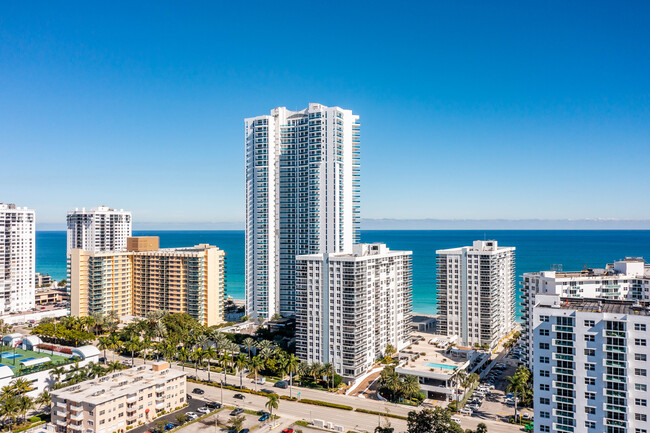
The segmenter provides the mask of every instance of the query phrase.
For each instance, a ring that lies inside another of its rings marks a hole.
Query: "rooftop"
[[[635,315],[650,316],[650,310],[648,306],[630,301],[610,300],[606,300],[598,298],[560,298],[558,303],[550,305],[545,305],[540,302],[540,307],[558,308],[585,312],[604,313]],[[546,297],[541,299],[548,299]]]
[[[447,354],[447,347],[455,341],[454,337],[438,336],[430,334],[414,333],[413,336],[419,336],[424,339],[410,345],[410,349],[407,348],[400,352],[400,355],[417,355],[410,357],[409,361],[400,367],[400,370],[413,371],[417,376],[417,373],[429,373],[438,378],[449,377],[454,375],[458,371],[465,368],[469,363],[466,357],[456,356],[451,351]]]
[[[184,372],[177,370],[170,369],[168,363],[160,362],[148,365],[144,365],[121,371],[92,380],[57,390],[52,391],[52,396],[60,399],[64,399],[75,402],[85,402],[96,405],[130,394],[134,394],[143,389],[165,383],[171,379],[185,376]]]

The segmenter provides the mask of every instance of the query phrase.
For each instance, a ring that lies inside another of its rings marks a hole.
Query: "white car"
[[[188,412],[185,414],[189,420],[193,420],[198,418],[199,417],[198,414],[197,414],[193,412]]]
[[[261,384],[265,384],[266,381],[264,377],[258,377],[255,381],[255,379],[251,382],[254,383]]]
[[[208,407],[204,406],[199,408],[198,407],[197,412],[198,412],[202,414],[207,414],[211,412],[211,411]]]
[[[459,418],[453,417],[452,416],[451,420],[456,423],[460,425],[461,421]]]
[[[524,412],[521,416],[522,419],[527,420],[532,420],[534,415],[528,412]]]
[[[473,412],[471,409],[467,408],[462,408],[459,412],[464,415],[468,415],[471,416]]]
[[[476,397],[483,398],[485,397],[485,393],[482,392],[477,390],[478,391],[475,391],[472,395]]]

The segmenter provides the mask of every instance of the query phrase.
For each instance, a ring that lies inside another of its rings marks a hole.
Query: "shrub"
[[[356,408],[355,411],[358,412],[375,415],[378,415],[386,417],[390,417],[405,420],[409,419],[405,416],[383,412],[376,411],[363,409],[361,408]]]
[[[36,422],[41,421],[41,418],[38,416],[33,416],[28,419],[28,421],[32,423]]]
[[[353,408],[349,406],[332,403],[317,400],[305,399],[301,399],[300,402],[307,404],[312,404],[312,405],[328,407],[346,410],[350,411],[354,409]]]
[[[456,401],[452,401],[448,406],[447,408],[451,411],[453,412],[457,412],[457,406]]]

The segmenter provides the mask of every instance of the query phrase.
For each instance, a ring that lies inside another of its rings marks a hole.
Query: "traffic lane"
[[[177,424],[176,417],[178,414],[190,412],[196,412],[197,409],[205,405],[207,401],[195,398],[190,399],[192,400],[188,400],[188,406],[178,411],[167,414],[148,423],[130,430],[130,432],[137,433],[143,433],[147,431],[153,431],[156,424],[159,420],[163,420],[167,422],[172,422]]]

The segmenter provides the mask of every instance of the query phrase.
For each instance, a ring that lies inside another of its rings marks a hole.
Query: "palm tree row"
[[[51,400],[49,391],[45,390],[34,399],[26,394],[34,390],[30,382],[22,378],[18,378],[10,384],[5,386],[0,389],[0,416],[2,417],[4,425],[8,424],[8,419],[12,425],[18,420],[25,421],[27,412],[37,407],[42,408],[49,408]]]
[[[380,384],[390,393],[391,399],[393,401],[399,398],[404,397],[410,399],[420,393],[420,386],[416,376],[409,375],[403,376],[395,372],[395,365],[389,365],[382,370],[380,376]]]

